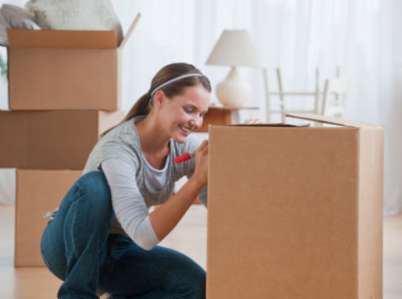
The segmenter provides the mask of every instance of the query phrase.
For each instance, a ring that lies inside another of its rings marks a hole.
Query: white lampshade
[[[256,67],[259,65],[257,55],[254,48],[247,30],[224,30],[222,34],[217,42],[206,63],[208,65],[236,66],[241,66]]]

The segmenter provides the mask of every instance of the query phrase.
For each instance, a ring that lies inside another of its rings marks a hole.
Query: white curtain
[[[402,136],[399,132],[402,128],[401,87],[396,83],[401,82],[402,45],[398,33],[402,21],[402,2],[396,0],[203,0],[111,0],[126,32],[138,11],[143,15],[134,33],[123,51],[123,110],[128,111],[138,98],[148,90],[152,78],[159,69],[169,63],[182,61],[192,63],[201,69],[210,79],[214,86],[227,75],[229,68],[205,66],[205,62],[215,43],[224,29],[248,29],[257,51],[261,65],[268,68],[270,86],[276,87],[275,68],[281,67],[284,87],[288,90],[307,91],[314,89],[316,66],[320,69],[321,78],[320,85],[322,89],[324,79],[335,77],[337,65],[341,67],[341,75],[352,80],[346,110],[345,118],[381,124],[385,127],[385,177],[384,214],[394,214],[402,211]],[[260,107],[259,111],[241,112],[241,118],[265,116],[265,107],[261,71],[257,69],[239,68],[240,74],[253,85],[253,96],[248,106]],[[296,99],[289,102],[289,108],[307,108],[313,105],[312,101]],[[10,1],[22,5],[27,1],[16,1]]]

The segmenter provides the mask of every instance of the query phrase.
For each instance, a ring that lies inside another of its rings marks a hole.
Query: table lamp
[[[231,71],[223,82],[220,82],[216,87],[216,92],[219,102],[228,107],[241,107],[250,99],[251,93],[251,85],[241,79],[236,68],[238,66],[258,67],[258,58],[248,33],[247,30],[224,30],[206,62],[207,65],[212,65],[231,66]]]

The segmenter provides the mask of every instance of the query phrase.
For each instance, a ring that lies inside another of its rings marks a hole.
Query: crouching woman
[[[209,105],[211,88],[208,79],[192,65],[181,63],[166,65],[155,76],[148,92],[139,99],[121,123],[105,133],[90,153],[83,174],[66,195],[44,231],[41,242],[41,252],[46,265],[53,274],[64,281],[58,292],[58,298],[97,298],[97,289],[113,294],[112,298],[162,299],[166,298],[205,298],[205,271],[190,258],[178,252],[156,245],[170,233],[189,208],[196,197],[206,206],[208,142],[204,141],[201,146],[190,134],[201,126]],[[194,159],[178,164],[174,164],[174,158],[188,152],[195,152]],[[190,178],[181,189],[173,195],[174,183],[184,176]],[[150,213],[149,208],[156,205],[162,206]]]

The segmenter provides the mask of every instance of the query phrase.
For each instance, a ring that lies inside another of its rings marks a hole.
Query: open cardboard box
[[[40,241],[44,230],[50,218],[43,218],[44,214],[57,208],[68,191],[79,178],[82,174],[82,170],[16,170],[16,210],[15,233],[15,256],[14,263],[16,267],[25,267],[44,266],[40,250]]]
[[[140,17],[139,13],[119,46],[117,42],[116,31],[80,31],[7,29],[9,43],[8,52],[9,86],[9,110],[98,110],[115,111],[121,108],[121,51],[131,35]]]
[[[328,118],[316,115],[286,115],[290,117],[331,124],[331,127],[285,127],[281,125],[253,125],[211,126],[209,132],[208,228],[207,253],[207,298],[256,299],[287,299],[291,298],[306,299],[316,298],[325,299],[382,299],[383,157],[383,142],[384,134],[382,126]]]
[[[90,153],[99,139],[99,135],[111,127],[121,122],[126,114],[122,111],[109,112],[97,111],[76,111],[0,111],[0,168],[41,169],[83,169]]]

